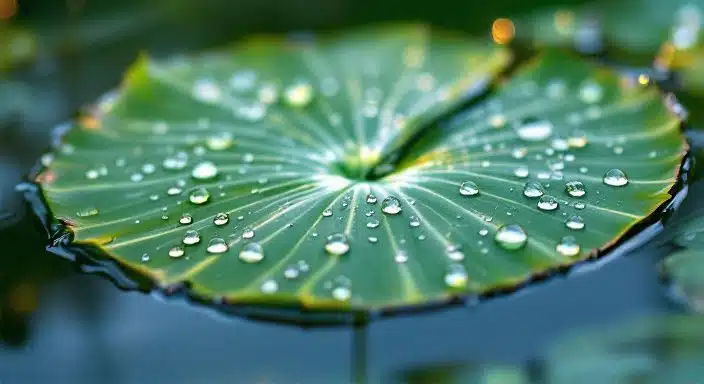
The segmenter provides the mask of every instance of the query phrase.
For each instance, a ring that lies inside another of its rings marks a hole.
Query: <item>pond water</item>
[[[100,44],[93,41],[86,51],[67,47],[40,57],[38,63],[12,77],[26,84],[32,102],[28,114],[0,124],[0,202],[5,216],[0,231],[0,383],[30,382],[81,383],[200,382],[261,383],[343,383],[353,376],[352,351],[353,331],[349,328],[304,329],[224,316],[207,309],[194,307],[176,300],[167,301],[145,294],[121,291],[105,278],[79,273],[69,262],[43,252],[45,240],[38,226],[26,215],[19,195],[13,189],[48,144],[50,127],[70,117],[74,110],[119,83],[123,69],[134,59],[136,52],[145,47],[162,54],[217,45],[251,29],[273,30],[312,25],[319,27],[366,21],[359,10],[342,17],[350,2],[330,2],[336,6],[323,7],[324,0],[313,2],[322,7],[316,17],[329,16],[326,22],[303,20],[256,25],[256,20],[240,28],[217,27],[215,33],[193,36],[188,33],[202,29],[203,23],[185,26],[186,32],[173,36],[154,27],[120,38],[119,43]],[[637,316],[678,311],[659,284],[655,265],[667,251],[648,245],[593,272],[553,278],[516,294],[491,300],[474,307],[460,307],[378,320],[367,326],[369,383],[388,382],[395,373],[420,365],[464,360],[519,362],[531,358],[564,335],[577,329],[611,324]],[[430,17],[417,7],[397,17],[409,18]],[[695,205],[700,188],[690,194],[686,207]],[[7,308],[19,303],[24,315],[12,314]],[[455,25],[461,21],[437,17],[446,24]],[[294,15],[305,15],[306,7],[301,6]],[[263,17],[250,9],[251,17]]]

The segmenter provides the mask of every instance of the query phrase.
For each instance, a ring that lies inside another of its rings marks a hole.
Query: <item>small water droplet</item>
[[[260,287],[260,291],[265,294],[272,294],[277,292],[279,287],[277,282],[272,279],[268,279],[263,282],[262,283]]]
[[[469,279],[467,272],[463,265],[459,264],[451,264],[448,269],[445,275],[444,279],[445,283],[448,287],[457,289],[466,287]]]
[[[445,252],[446,250],[446,256],[450,259],[456,261],[460,261],[464,260],[465,256],[460,245],[453,244],[447,246]]]
[[[195,230],[187,230],[182,240],[182,242],[186,245],[193,245],[199,243],[201,239],[199,233]]]
[[[411,216],[409,219],[409,226],[415,228],[415,227],[419,227],[421,223],[420,222],[419,218],[415,216]]]
[[[593,81],[586,81],[581,87],[579,92],[579,96],[582,101],[586,103],[591,104],[601,101],[603,94],[603,88],[597,83]]]
[[[222,95],[221,91],[218,85],[209,79],[198,79],[195,83],[193,89],[193,93],[195,98],[200,101],[209,103],[213,103],[217,102],[221,99]]]
[[[179,223],[183,225],[187,225],[192,223],[193,221],[192,215],[185,213],[179,218]]]
[[[167,191],[167,195],[172,196],[174,196],[180,194],[182,191],[182,189],[178,187],[170,187]]]
[[[333,298],[339,301],[348,301],[351,297],[351,290],[346,286],[337,286],[339,287],[335,287],[332,291],[332,294]]]
[[[229,247],[227,243],[224,239],[216,237],[210,240],[206,249],[208,253],[216,254],[220,254],[224,253],[228,251]]]
[[[366,203],[371,204],[376,204],[377,202],[377,198],[376,196],[372,194],[368,194],[366,198]]]
[[[193,168],[192,173],[192,177],[199,180],[206,180],[214,178],[218,175],[218,171],[217,166],[213,163],[209,161],[205,161],[198,164]]]
[[[584,220],[583,220],[581,216],[576,215],[572,215],[574,216],[569,217],[565,223],[566,227],[570,229],[576,230],[580,230],[584,228],[585,226]]]
[[[401,264],[405,263],[408,261],[408,257],[406,253],[403,251],[399,251],[395,254],[394,258],[394,262]]]
[[[310,104],[314,96],[314,91],[312,85],[306,82],[298,81],[285,89],[285,99],[287,104],[294,107],[304,107]]]
[[[171,248],[168,253],[169,257],[174,258],[178,258],[182,257],[185,253],[184,248],[180,246],[175,246]]]
[[[91,170],[86,171],[85,175],[86,179],[93,180],[98,178],[99,177],[99,173],[98,171],[94,169],[89,169]]]
[[[214,216],[213,222],[216,226],[220,226],[225,225],[229,222],[229,215],[226,213],[219,213]]]
[[[342,233],[332,234],[333,235],[328,236],[325,245],[325,249],[329,254],[338,256],[343,255],[349,251],[350,245],[346,236]]]
[[[556,251],[560,254],[564,256],[572,257],[577,256],[581,252],[581,248],[577,241],[575,237],[571,236],[563,236],[560,240],[556,246]]]
[[[242,249],[239,254],[239,259],[247,263],[257,263],[263,260],[264,256],[263,248],[260,244],[255,242],[251,242],[244,245]]]
[[[543,195],[545,196],[541,196],[537,204],[538,208],[545,211],[552,211],[558,208],[559,204],[557,200],[552,196],[548,195]]]
[[[524,166],[520,166],[514,170],[514,176],[518,177],[519,178],[525,178],[529,176],[529,172],[528,168]]]
[[[374,244],[378,242],[378,238],[374,236],[369,236],[368,239],[369,242]]]
[[[165,159],[164,159],[162,163],[162,167],[167,170],[180,170],[184,169],[187,165],[187,159],[184,157],[169,157]]]
[[[333,211],[329,208],[325,208],[327,209],[323,210],[322,215],[324,217],[329,217],[333,215]]]
[[[525,118],[516,128],[516,132],[521,139],[527,141],[541,141],[546,139],[551,136],[554,127],[550,121],[536,118]]]
[[[300,274],[300,272],[296,267],[292,266],[288,267],[284,270],[284,276],[286,279],[293,280],[298,278]]]
[[[484,228],[482,229],[478,232],[480,236],[486,236],[488,233],[489,232],[488,229]]]
[[[579,181],[570,181],[565,184],[565,188],[567,193],[571,196],[574,197],[581,197],[585,195],[586,191],[585,187],[583,183]]]
[[[581,210],[585,208],[586,207],[585,203],[580,202],[576,202],[574,205],[575,208],[579,210]]]
[[[498,245],[507,250],[516,250],[522,248],[526,244],[528,237],[524,229],[520,226],[516,224],[510,224],[499,227],[495,235],[495,240]]]
[[[627,177],[624,172],[619,169],[611,169],[604,174],[603,183],[610,186],[619,187],[627,185],[628,181]]]
[[[229,148],[232,146],[233,142],[232,134],[228,132],[221,132],[208,136],[206,140],[206,144],[207,148],[213,151],[221,151]]]
[[[245,239],[251,239],[255,236],[255,232],[254,229],[250,228],[245,228],[242,234],[242,238]]]
[[[460,184],[459,190],[460,194],[464,196],[474,196],[478,194],[479,193],[479,189],[476,183],[475,183],[471,181],[466,181]]]
[[[380,221],[375,219],[373,220],[371,220],[366,224],[367,228],[376,228],[380,225]]]
[[[98,215],[99,212],[97,208],[93,207],[88,207],[90,208],[84,208],[75,213],[79,217],[89,217],[93,216]]]
[[[190,192],[189,197],[189,201],[194,204],[199,205],[200,205],[204,204],[208,202],[210,198],[210,194],[206,188],[200,187]]]
[[[529,181],[525,183],[523,191],[524,196],[531,198],[541,197],[544,193],[544,189],[541,183],[536,181]]]
[[[384,213],[391,215],[396,215],[402,211],[401,203],[399,199],[393,196],[387,196],[382,202],[381,208]]]
[[[150,258],[149,254],[145,253],[141,255],[141,261],[145,263],[149,261],[150,259]]]

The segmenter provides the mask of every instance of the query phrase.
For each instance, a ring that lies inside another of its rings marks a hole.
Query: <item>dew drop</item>
[[[150,259],[150,258],[149,254],[145,253],[141,255],[141,261],[145,263],[149,261]]]
[[[179,223],[183,225],[187,225],[192,223],[193,221],[193,219],[191,215],[186,213],[185,214],[181,214],[183,215],[179,218]]]
[[[168,253],[169,257],[174,258],[178,258],[182,257],[185,253],[183,247],[179,246],[175,246],[171,248]]]
[[[245,228],[242,234],[242,238],[245,239],[251,239],[255,236],[255,232],[254,229],[250,228]]]
[[[285,100],[288,105],[295,107],[304,107],[310,104],[314,96],[314,91],[312,85],[306,82],[300,81],[291,85],[285,89]]]
[[[193,245],[199,243],[201,239],[200,234],[195,230],[187,230],[182,240],[182,242],[186,245]]]
[[[514,176],[518,177],[519,178],[525,178],[529,176],[529,172],[528,168],[524,166],[520,166],[514,170]]]
[[[469,279],[467,272],[463,265],[459,264],[450,264],[449,268],[444,277],[445,284],[449,287],[457,289],[466,287]]]
[[[203,102],[212,103],[218,102],[221,98],[221,91],[219,87],[212,80],[206,79],[198,79],[194,85],[193,92],[196,99]]]
[[[575,208],[579,210],[581,210],[585,208],[586,207],[585,203],[581,202],[576,202],[574,205]]]
[[[402,211],[401,203],[399,199],[393,196],[387,196],[382,202],[381,208],[384,213],[391,215],[396,215]]]
[[[581,87],[579,92],[579,96],[582,101],[586,103],[591,104],[601,101],[603,94],[603,90],[601,86],[597,83],[593,81],[586,81]]]
[[[406,253],[404,251],[400,251],[396,253],[394,257],[394,262],[401,264],[405,263],[408,261],[408,257]]]
[[[299,277],[300,273],[300,272],[296,267],[290,266],[292,267],[287,267],[284,271],[284,277],[289,280],[293,280]]]
[[[343,286],[338,286],[332,290],[332,294],[333,298],[339,301],[348,301],[351,297],[351,291],[349,287]]]
[[[471,181],[466,181],[460,184],[459,190],[460,194],[464,196],[474,196],[478,194],[479,193],[479,189],[476,183],[475,183]]]
[[[182,191],[182,189],[178,187],[170,187],[167,191],[167,195],[172,196],[174,196],[180,194]]]
[[[332,255],[336,255],[338,256],[343,255],[349,251],[350,247],[347,237],[341,233],[336,233],[338,234],[333,234],[327,237],[326,242],[324,247],[325,251]]]
[[[374,236],[369,236],[368,239],[369,242],[373,244],[374,244],[378,242],[378,238]]]
[[[322,215],[324,217],[329,217],[333,215],[333,211],[329,208],[325,208],[327,209],[323,210]]]
[[[583,183],[579,181],[570,181],[565,184],[565,188],[567,193],[571,196],[574,197],[581,197],[585,195],[586,191],[585,187]]]
[[[373,219],[375,220],[371,220],[366,224],[367,228],[377,228],[380,224],[379,220]]]
[[[521,248],[526,244],[528,237],[526,233],[522,227],[516,224],[510,224],[499,227],[495,235],[495,240],[498,245],[507,250],[517,250]]]
[[[460,245],[458,245],[452,244],[454,245],[449,245],[447,246],[445,251],[448,258],[454,261],[460,261],[464,260],[465,256]]]
[[[229,221],[229,215],[226,213],[218,213],[214,216],[213,223],[217,226],[221,226],[226,225]]]
[[[218,175],[218,171],[217,166],[213,163],[209,161],[205,161],[198,164],[194,167],[191,174],[193,178],[200,180],[206,180],[214,178]]]
[[[227,149],[231,147],[233,143],[233,139],[231,134],[227,132],[222,132],[209,136],[206,140],[206,144],[207,148],[213,151],[221,151]]]
[[[541,183],[536,181],[529,181],[525,183],[523,191],[524,196],[531,198],[541,197],[544,193],[544,189]]]
[[[372,194],[368,194],[366,198],[366,203],[369,204],[376,204],[377,202],[378,201],[376,196]]]
[[[216,254],[220,254],[224,253],[228,251],[229,247],[227,243],[224,239],[216,237],[210,240],[206,249],[208,253]]]
[[[167,170],[180,170],[184,169],[187,165],[187,159],[184,157],[169,157],[165,159],[164,159],[162,163],[162,167]]]
[[[580,230],[582,229],[586,226],[582,217],[577,215],[572,215],[574,216],[569,217],[565,223],[566,227],[573,230]]]
[[[577,241],[575,237],[571,236],[563,236],[560,240],[556,246],[556,251],[560,254],[564,256],[572,257],[577,256],[581,252],[581,248]]]
[[[89,208],[82,209],[75,213],[79,217],[89,217],[93,216],[98,215],[99,212],[97,208],[93,207],[89,207]]]
[[[409,219],[409,226],[415,228],[415,227],[419,227],[421,223],[420,222],[419,218],[415,216],[411,216]]]
[[[89,169],[91,170],[86,171],[85,175],[86,179],[93,180],[98,178],[99,177],[99,173],[98,171],[94,169]]]
[[[552,134],[553,126],[550,121],[534,118],[525,118],[516,128],[516,132],[521,139],[527,141],[541,141],[547,139]]]
[[[190,192],[189,197],[189,201],[194,204],[199,205],[200,205],[204,204],[208,202],[210,198],[210,194],[206,188],[200,187]]]
[[[257,263],[263,260],[264,256],[263,248],[260,244],[255,242],[250,242],[252,243],[245,244],[239,254],[239,259],[247,263]]]
[[[488,229],[484,228],[482,229],[478,232],[480,236],[486,236],[488,233]]]
[[[277,282],[276,281],[272,279],[268,279],[263,282],[260,286],[260,291],[265,294],[272,294],[277,292],[279,287]]]
[[[541,196],[537,204],[538,208],[544,211],[552,211],[558,208],[559,205],[557,200],[552,196],[548,195],[543,195],[545,196]]]
[[[624,172],[619,169],[611,169],[604,174],[603,183],[610,186],[619,187],[627,185],[628,181],[627,177]]]

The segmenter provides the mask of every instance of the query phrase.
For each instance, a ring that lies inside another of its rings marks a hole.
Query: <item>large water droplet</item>
[[[324,247],[327,252],[332,255],[343,255],[349,251],[350,247],[347,237],[343,233],[331,234],[333,235],[328,236]]]
[[[571,236],[563,236],[560,240],[556,246],[556,250],[559,254],[570,257],[577,256],[581,252],[581,248],[577,241],[575,237]]]
[[[381,208],[384,213],[391,215],[396,215],[402,211],[401,203],[399,199],[393,196],[387,196],[382,202]]]
[[[541,141],[549,138],[552,133],[553,127],[552,123],[550,121],[534,118],[526,118],[516,128],[516,132],[521,139],[527,141]]]
[[[575,215],[574,215],[567,219],[567,220],[565,224],[567,228],[575,230],[579,230],[584,229],[585,225],[584,221],[581,216]]]
[[[585,195],[586,191],[585,187],[583,183],[579,181],[571,181],[566,183],[565,188],[568,194],[573,197],[581,197]]]
[[[183,247],[179,246],[175,246],[171,248],[168,253],[169,257],[174,258],[178,258],[182,257],[185,253]]]
[[[529,181],[525,183],[523,191],[524,196],[531,198],[539,197],[544,195],[544,189],[541,183],[536,181]]]
[[[214,216],[213,222],[216,226],[220,226],[225,225],[229,222],[229,215],[226,213],[219,213]]]
[[[205,161],[198,164],[193,168],[192,173],[192,177],[199,180],[206,180],[214,178],[218,175],[218,171],[217,166],[213,163],[209,161]]]
[[[250,242],[252,243],[245,244],[239,254],[239,259],[245,262],[250,263],[257,263],[263,260],[264,256],[263,248],[260,244],[255,242]]]
[[[314,96],[314,90],[311,84],[304,82],[300,81],[291,85],[285,89],[285,100],[288,105],[295,107],[304,107],[308,105],[312,100]]]
[[[475,183],[471,181],[466,181],[460,184],[459,190],[460,194],[464,196],[473,196],[478,194],[479,193],[479,189],[476,183]]]
[[[228,251],[229,247],[227,243],[224,239],[215,237],[217,238],[214,238],[209,241],[207,249],[206,249],[208,253],[216,254],[220,254],[224,253]]]
[[[199,233],[195,230],[187,230],[182,240],[182,242],[186,245],[193,245],[199,243],[201,239]]]
[[[545,196],[541,196],[539,200],[537,205],[539,209],[546,211],[551,211],[557,209],[559,205],[557,200],[552,196],[548,195],[543,195]]]
[[[210,197],[210,193],[205,188],[201,187],[192,191],[189,195],[189,201],[194,204],[199,205],[204,204],[209,201]]]
[[[522,227],[516,224],[510,224],[499,227],[495,235],[495,240],[498,245],[507,250],[516,250],[522,248],[526,244],[528,237],[526,233]]]
[[[605,173],[603,180],[604,184],[611,186],[618,187],[624,186],[628,184],[628,180],[625,173],[619,169],[611,169]]]
[[[467,272],[463,265],[459,264],[451,264],[448,269],[445,275],[444,280],[446,285],[451,288],[462,288],[466,287],[469,279]]]

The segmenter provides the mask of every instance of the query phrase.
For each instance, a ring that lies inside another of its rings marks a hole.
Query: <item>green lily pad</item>
[[[92,114],[82,117],[44,161],[46,168],[36,177],[48,208],[73,234],[73,245],[86,246],[167,288],[187,283],[193,296],[240,304],[281,304],[320,310],[385,310],[446,301],[506,289],[605,252],[668,202],[674,192],[687,147],[679,128],[680,120],[668,110],[657,90],[623,79],[614,72],[554,52],[527,65],[486,99],[449,119],[435,121],[481,90],[507,64],[508,54],[500,48],[415,27],[357,31],[320,41],[305,37],[288,41],[262,39],[240,45],[229,51],[159,63],[142,59],[131,69],[121,90],[102,101]]]
[[[395,382],[407,384],[525,384],[530,383],[528,376],[521,367],[514,367],[506,365],[470,364],[454,363],[456,364],[445,364],[423,368],[423,367],[413,369],[400,375]]]
[[[684,301],[689,307],[698,312],[704,311],[704,254],[698,246],[677,252],[665,259],[662,265],[662,272],[673,285],[675,297]]]

